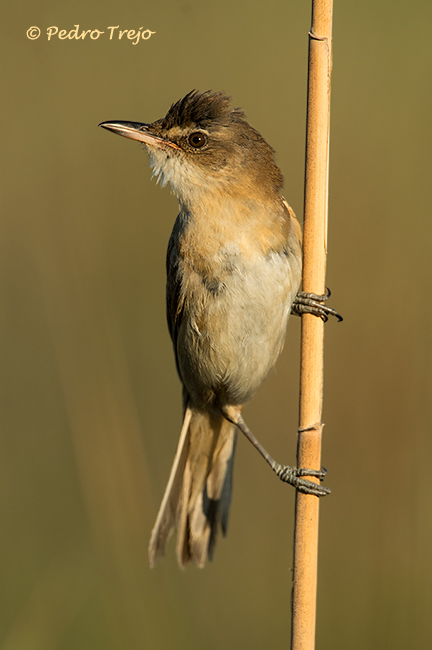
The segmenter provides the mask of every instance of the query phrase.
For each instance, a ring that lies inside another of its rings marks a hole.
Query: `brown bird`
[[[279,477],[305,493],[323,496],[331,491],[303,476],[324,477],[325,470],[298,469],[276,463],[251,433],[241,415],[242,408],[253,396],[281,353],[291,308],[296,313],[311,311],[325,318],[334,311],[321,304],[327,297],[298,293],[301,277],[301,230],[293,211],[280,193],[283,177],[274,159],[274,151],[257,131],[248,124],[242,111],[231,107],[229,97],[222,93],[192,91],[170,108],[166,116],[150,124],[116,121],[104,122],[100,126],[144,144],[150,156],[150,165],[163,186],[169,183],[179,202],[180,210],[169,241],[167,256],[167,317],[179,375],[183,385],[184,420],[170,477],[151,537],[149,553],[151,567],[164,555],[167,540],[177,527],[177,559],[182,568],[192,559],[200,568],[212,556],[218,527],[226,534],[231,496],[233,462],[236,440],[236,428],[240,429],[264,457]]]

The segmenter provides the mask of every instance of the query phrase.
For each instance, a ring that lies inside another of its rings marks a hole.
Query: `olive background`
[[[4,650],[254,649],[289,647],[294,490],[281,484],[246,440],[239,439],[229,534],[218,542],[214,561],[203,569],[178,570],[171,541],[165,561],[150,572],[147,560],[148,539],[167,480],[181,424],[181,392],[164,317],[165,249],[178,206],[174,197],[151,181],[146,155],[139,145],[97,128],[99,122],[115,119],[149,122],[163,116],[171,104],[193,88],[225,90],[276,151],[285,178],[284,195],[302,218],[309,2],[255,1],[72,2],[64,5],[44,0],[3,7],[2,28],[0,284],[1,429],[0,438],[0,647]],[[432,515],[430,502],[431,430],[431,172],[431,39],[427,37],[432,5],[424,0],[365,2],[334,4],[328,281],[334,306],[344,315],[344,323],[329,322],[325,329],[325,384],[323,460],[333,494],[321,502],[317,642],[321,650],[429,648],[432,631]],[[294,463],[296,447],[300,319],[292,318],[283,355],[244,414],[250,427],[278,462]],[[155,34],[137,44],[103,34],[96,40],[46,40],[47,27],[71,30],[78,24],[82,29],[151,29]],[[28,40],[25,32],[33,25],[42,30],[39,40]]]

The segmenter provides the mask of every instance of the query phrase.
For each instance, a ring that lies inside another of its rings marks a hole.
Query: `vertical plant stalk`
[[[303,243],[303,291],[319,294],[325,293],[326,245],[327,224],[330,103],[330,85],[332,56],[331,35],[333,0],[312,0],[312,26],[309,35],[309,54],[305,185],[305,205]],[[315,643],[319,505],[318,497],[302,494],[297,491],[296,496],[291,650],[313,650]],[[300,408],[297,458],[297,466],[320,469],[321,464],[321,451],[323,384],[323,348],[324,324],[321,319],[309,314],[302,314],[301,341]]]

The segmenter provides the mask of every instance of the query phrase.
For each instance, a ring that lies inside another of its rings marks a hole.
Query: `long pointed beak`
[[[149,131],[149,124],[121,121],[111,121],[100,123],[99,126],[117,134],[143,143],[161,148],[170,147],[176,149],[180,149],[180,147],[174,143],[170,141],[155,135]]]

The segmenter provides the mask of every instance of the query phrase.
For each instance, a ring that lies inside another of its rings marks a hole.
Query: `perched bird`
[[[149,124],[118,121],[104,122],[99,126],[144,144],[150,156],[150,165],[163,186],[169,183],[179,202],[180,210],[169,241],[167,256],[167,317],[179,376],[183,385],[184,422],[169,480],[151,537],[149,555],[151,566],[164,555],[166,542],[177,527],[177,559],[182,568],[192,559],[200,568],[212,556],[218,527],[226,534],[231,496],[233,460],[236,441],[236,428],[240,429],[264,457],[280,478],[306,493],[322,496],[330,491],[303,476],[324,477],[325,470],[299,469],[275,463],[246,426],[241,414],[243,406],[251,399],[280,354],[291,309],[316,313],[324,318],[333,311],[322,304],[326,297],[298,293],[301,280],[301,230],[293,211],[280,193],[283,177],[274,159],[274,151],[257,131],[249,125],[240,109],[231,107],[229,97],[222,93],[192,91],[171,107],[165,117]]]

